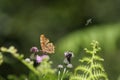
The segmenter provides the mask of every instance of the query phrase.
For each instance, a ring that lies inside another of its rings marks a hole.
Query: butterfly
[[[92,23],[92,18],[91,18],[87,20],[85,25],[87,26]]]
[[[54,47],[53,43],[50,43],[48,38],[45,37],[43,33],[41,36],[40,34],[40,41],[41,49],[43,50],[40,50],[44,53],[50,53],[48,54],[54,53],[55,49],[55,45]]]

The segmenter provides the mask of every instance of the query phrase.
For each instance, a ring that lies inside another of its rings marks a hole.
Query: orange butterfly
[[[41,35],[40,36],[40,43],[42,50],[40,50],[44,53],[51,53],[49,54],[54,53],[55,49],[53,48],[55,48],[52,42],[51,44],[49,41],[49,39],[47,39],[43,34]]]

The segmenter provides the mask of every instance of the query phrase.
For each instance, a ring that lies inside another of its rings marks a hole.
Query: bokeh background
[[[32,46],[36,46],[40,48],[39,38],[40,34],[45,34],[50,40],[50,41],[54,43],[56,47],[56,51],[54,55],[51,56],[52,61],[53,59],[54,67],[61,63],[64,57],[63,53],[69,50],[74,52],[75,56],[72,62],[74,64],[74,68],[76,67],[78,63],[78,59],[82,57],[84,53],[84,48],[86,47],[90,47],[89,45],[92,40],[98,40],[102,49],[99,55],[103,57],[105,59],[104,64],[104,66],[110,80],[120,80],[120,5],[120,0],[0,0],[0,46],[7,46],[13,45],[17,48],[19,53],[23,53],[27,58],[30,54],[30,49]],[[15,74],[19,75],[20,74],[27,73],[27,69],[23,66],[20,67],[20,63],[12,58],[12,56],[8,55],[7,55],[9,59],[1,66],[0,67],[0,75],[4,76],[5,77],[9,74]],[[19,66],[21,69],[18,69]]]

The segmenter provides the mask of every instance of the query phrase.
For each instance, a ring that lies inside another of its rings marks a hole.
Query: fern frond
[[[87,75],[86,77],[83,73],[82,75],[74,75],[70,77],[70,80],[87,80]]]
[[[74,75],[70,77],[70,80],[82,80],[83,78],[82,79],[81,75]]]
[[[87,49],[88,48],[84,48],[85,52],[89,54],[92,54],[92,51]]]
[[[100,71],[94,71],[93,73],[93,77],[98,80],[99,79],[104,78],[102,79],[108,80],[106,75],[105,72],[98,70]]]
[[[29,63],[24,60],[24,55],[22,54],[17,53],[17,49],[13,46],[8,47],[10,48],[2,47],[0,49],[2,53],[7,53],[11,54],[11,55],[22,63],[26,66],[28,67],[26,68],[28,68],[37,75],[39,76],[39,72]]]
[[[79,60],[82,64],[83,65],[79,65],[75,70],[75,74],[77,74],[77,76],[71,78],[73,79],[70,80],[108,80],[107,75],[106,75],[103,67],[101,63],[99,62],[104,61],[104,59],[98,56],[97,53],[100,49],[101,48],[97,45],[100,44],[96,41],[94,41],[90,44],[92,45],[92,50],[87,50],[89,49],[85,48],[86,53],[88,53],[92,56],[90,57],[85,57]],[[77,71],[80,71],[84,73],[80,73]],[[88,64],[84,63],[86,62],[90,64]],[[79,78],[78,76],[79,73]]]
[[[83,57],[85,58],[78,60],[81,62],[88,62],[88,64],[91,60],[91,58],[89,57]]]
[[[92,66],[93,69],[101,69],[99,70],[104,71],[104,69],[102,65],[98,63],[95,62]]]
[[[93,57],[94,60],[99,61],[104,61],[104,59],[96,55]]]
[[[80,65],[82,66],[78,66],[75,70],[75,74],[77,71],[83,71],[85,73],[90,73],[89,70],[89,66],[85,65]]]

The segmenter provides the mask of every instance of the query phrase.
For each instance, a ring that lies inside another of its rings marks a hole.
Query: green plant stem
[[[92,71],[93,73],[92,68],[94,64],[94,62],[93,64],[94,58],[96,51],[95,47],[93,47],[93,51],[91,52],[92,54],[90,66],[89,71],[90,69],[89,73],[90,71],[90,77],[88,79],[92,80],[90,79],[93,78],[93,74]]]
[[[66,68],[64,68],[63,73],[61,79],[62,80],[63,80],[64,74],[65,76]]]
[[[61,73],[59,69],[58,74],[58,80],[60,80],[60,73]]]

